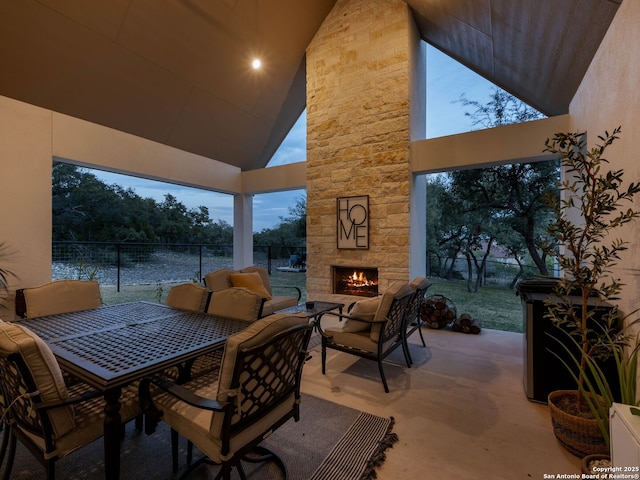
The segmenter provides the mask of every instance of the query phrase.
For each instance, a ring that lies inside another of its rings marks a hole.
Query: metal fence
[[[221,268],[233,268],[233,245],[185,244],[124,243],[90,242],[52,242],[52,276],[54,280],[67,278],[88,279],[96,279],[103,285],[114,285],[119,293],[122,286],[167,283],[176,283],[192,281],[199,282],[206,273]],[[279,266],[286,266],[293,255],[302,258],[307,257],[304,247],[280,246],[254,246],[254,263],[268,269],[269,273]]]
[[[520,268],[515,262],[511,262],[506,259],[494,259],[492,258],[487,260],[482,285],[491,285],[506,286],[511,284],[516,276],[519,272]],[[454,262],[453,268],[451,270],[451,259],[440,259],[434,256],[429,256],[429,261],[427,271],[427,276],[433,276],[455,280],[467,280],[468,276],[468,272],[467,263],[465,258],[458,257]],[[534,265],[523,265],[523,271],[518,278],[521,280],[527,278],[538,277],[540,274],[539,270]],[[475,279],[476,271],[474,265],[473,275]]]

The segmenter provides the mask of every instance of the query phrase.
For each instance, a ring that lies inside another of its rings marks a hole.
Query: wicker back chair
[[[183,476],[203,462],[222,465],[217,478],[229,479],[234,466],[244,479],[241,461],[248,453],[257,451],[276,463],[286,475],[286,468],[276,455],[259,446],[263,439],[291,418],[299,420],[300,381],[312,327],[305,315],[275,314],[252,323],[243,331],[230,337],[227,341],[219,371],[199,377],[180,386],[159,375],[149,380],[156,386],[147,391],[151,398],[144,399],[150,382],[141,384],[142,403],[149,406],[149,417],[153,417],[153,410],[159,409],[162,419],[172,427],[173,473],[178,471],[177,441],[179,434],[183,435],[201,451],[205,456],[193,464],[188,456],[189,468]],[[147,433],[154,428],[146,428]]]
[[[407,284],[402,282],[396,282],[388,288],[378,301],[377,310],[372,317],[358,316],[358,304],[356,303],[348,314],[342,314],[331,312],[326,313],[320,320],[319,329],[322,335],[322,373],[325,374],[327,349],[332,349],[369,359],[377,362],[385,393],[389,391],[382,363],[385,358],[398,347],[402,347],[407,367],[410,367],[410,360],[404,344],[405,340],[406,318],[409,305],[416,292]],[[322,322],[332,317],[338,316],[345,323],[338,327],[322,328]]]

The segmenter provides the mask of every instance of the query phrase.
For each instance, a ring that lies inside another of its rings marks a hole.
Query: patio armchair
[[[398,347],[402,347],[407,367],[411,365],[405,345],[406,318],[409,305],[416,292],[405,282],[394,282],[381,296],[356,302],[347,314],[328,312],[321,317],[318,326],[322,339],[322,373],[325,374],[327,349],[332,349],[376,361],[385,392],[389,391],[382,363],[384,359]],[[343,323],[339,326],[335,327],[322,328],[322,322],[337,315]]]
[[[205,312],[208,306],[210,296],[211,292],[206,288],[196,283],[190,282],[174,286],[170,289],[164,304],[173,307],[192,311]]]
[[[259,446],[263,439],[290,419],[299,420],[300,381],[312,327],[305,315],[276,314],[252,323],[248,328],[230,337],[226,343],[220,369],[179,386],[162,376],[155,376],[141,384],[141,403],[147,407],[145,432],[149,433],[154,430],[154,419],[161,417],[171,428],[173,464],[174,474],[178,469],[178,435],[182,435],[189,440],[189,454],[193,443],[206,456],[192,464],[190,454],[187,459],[189,466],[183,477],[204,462],[222,466],[216,478],[229,479],[233,468],[238,468],[241,478],[245,478],[241,461],[251,452],[266,455],[286,473],[286,468],[274,453]]]
[[[302,292],[299,287],[291,286],[285,286],[271,285],[269,273],[265,268],[259,267],[255,265],[238,270],[226,269],[220,269],[209,273],[204,276],[205,285],[214,293],[225,289],[236,287],[243,287],[253,291],[266,299],[262,311],[262,316],[267,316],[279,310],[297,305],[300,300]],[[273,295],[273,288],[285,289],[289,289],[293,292],[292,295]]]
[[[404,338],[404,347],[410,362],[413,363],[408,345],[408,338],[416,331],[418,331],[423,347],[427,347],[426,346],[421,326],[422,328],[423,323],[421,317],[422,306],[424,302],[427,291],[432,284],[424,277],[419,276],[412,280],[409,285],[416,292],[409,305],[406,322],[406,332]]]
[[[101,307],[102,301],[98,281],[70,280],[58,280],[36,287],[17,289],[15,306],[17,316],[23,318],[30,318],[91,309]]]
[[[55,462],[103,436],[104,414],[104,399],[101,393],[84,383],[77,383],[67,388],[57,361],[47,344],[42,339],[20,324],[0,321],[0,384],[2,388],[2,410],[6,415],[5,428],[9,437],[9,442],[3,479],[10,479],[18,439],[19,439],[46,469],[46,479],[55,479]],[[137,384],[122,389],[120,414],[123,423],[140,415]]]

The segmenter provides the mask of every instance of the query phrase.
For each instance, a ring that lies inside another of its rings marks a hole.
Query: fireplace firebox
[[[333,286],[333,294],[352,295],[370,297],[374,297],[378,295],[378,272],[377,268],[369,267],[332,266]]]

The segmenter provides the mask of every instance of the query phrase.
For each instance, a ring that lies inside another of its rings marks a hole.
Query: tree
[[[254,233],[254,245],[279,245],[287,249],[287,254],[296,254],[298,249],[306,244],[306,197],[302,196],[296,200],[295,205],[288,208],[290,216],[286,217],[280,217],[280,222],[276,227],[264,229],[258,233]]]
[[[426,187],[427,205],[427,257],[428,261],[427,270],[428,275],[435,273],[443,278],[451,279],[454,272],[455,261],[462,249],[462,220],[458,218],[459,211],[452,201],[451,183],[447,174],[437,174],[429,177]],[[430,264],[432,258],[437,259],[437,265]]]
[[[161,241],[168,243],[216,243],[231,244],[233,239],[232,226],[225,222],[214,223],[211,219],[209,209],[204,206],[189,210],[172,195],[167,194],[161,204],[150,198],[142,198],[130,189],[124,189],[117,185],[106,185],[93,174],[86,170],[70,164],[58,163],[53,166],[52,177],[53,228],[53,240],[89,241],[102,242],[132,242],[151,243]]]
[[[454,172],[452,176],[454,191],[470,200],[470,208],[483,217],[490,216],[500,220],[502,224],[507,225],[521,237],[533,262],[543,276],[549,274],[546,263],[546,257],[542,250],[540,239],[547,236],[546,227],[553,217],[553,213],[545,200],[547,196],[557,195],[556,185],[559,180],[559,166],[557,161],[528,163],[504,165],[483,169]]]
[[[465,116],[471,117],[473,127],[489,128],[516,123],[520,123],[537,119],[544,118],[542,114],[512,95],[496,86],[490,96],[490,101],[483,105],[479,101],[467,99],[464,93],[454,103],[461,103],[465,106],[475,107],[475,111],[471,112],[465,112]]]
[[[542,275],[548,275],[546,256],[541,247],[542,241],[546,236],[546,227],[553,215],[544,198],[549,195],[557,195],[556,185],[559,180],[560,172],[559,161],[510,164],[474,170],[467,170],[441,174],[449,185],[446,200],[436,204],[435,209],[442,214],[434,220],[445,226],[444,230],[454,231],[450,222],[460,222],[466,216],[462,224],[467,227],[458,231],[458,235],[469,235],[471,226],[480,224],[483,234],[479,235],[474,248],[467,242],[467,247],[456,252],[466,252],[468,268],[475,267],[476,283],[469,291],[476,291],[481,283],[490,249],[496,242],[510,251],[520,266],[520,270],[514,279],[512,286],[522,274],[522,252],[525,248],[533,263]],[[475,127],[489,128],[541,118],[541,114],[508,93],[496,87],[486,104],[467,99],[464,95],[456,101],[475,109],[464,114],[474,119],[472,123]],[[442,235],[430,246],[450,244]],[[484,252],[482,258],[476,257],[481,244]],[[433,199],[428,198],[430,211],[434,208]]]

